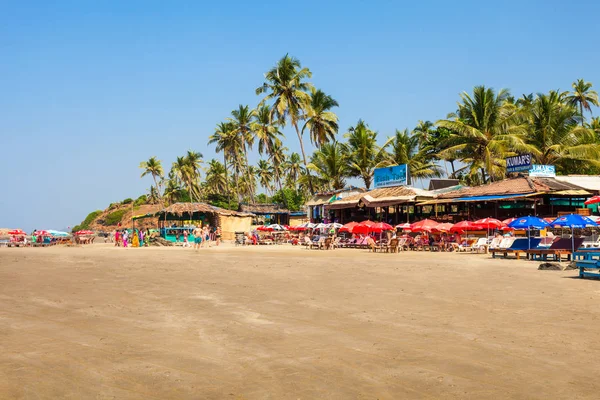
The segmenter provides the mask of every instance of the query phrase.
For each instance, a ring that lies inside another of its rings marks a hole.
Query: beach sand
[[[61,398],[86,399],[383,399],[432,398],[480,399],[516,398],[543,399],[599,398],[600,348],[596,336],[600,330],[600,281],[575,279],[576,271],[537,271],[537,262],[492,259],[487,255],[412,252],[396,254],[372,254],[362,250],[316,251],[287,246],[267,247],[223,247],[196,251],[177,248],[121,249],[106,244],[75,248],[0,249],[0,398],[52,399]]]

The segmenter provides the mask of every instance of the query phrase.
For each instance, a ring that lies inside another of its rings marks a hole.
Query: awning
[[[154,217],[157,215],[153,213],[147,213],[149,214],[137,215],[133,216],[132,219],[135,220]]]
[[[425,205],[442,204],[464,202],[494,201],[505,200],[510,200],[514,199],[531,197],[541,195],[546,193],[535,192],[535,193],[522,194],[502,195],[493,195],[481,196],[465,197],[445,199],[439,199],[431,200],[419,203],[416,205]]]
[[[592,194],[591,193],[585,190],[561,190],[563,191],[558,191],[550,193],[553,195],[557,195],[574,196],[589,196]]]

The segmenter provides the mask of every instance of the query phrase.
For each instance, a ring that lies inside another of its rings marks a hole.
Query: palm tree
[[[275,178],[279,188],[281,190],[280,167],[284,156],[281,151],[282,147],[281,139],[283,135],[279,130],[276,122],[274,123],[271,122],[271,111],[268,105],[262,105],[255,110],[254,121],[251,127],[256,139],[258,142],[258,150],[260,155],[267,154],[273,165],[273,170],[275,174]]]
[[[599,106],[599,100],[597,92],[591,89],[592,87],[592,82],[586,82],[582,79],[579,79],[572,84],[573,92],[572,92],[566,96],[566,103],[575,107],[579,107],[579,113],[581,117],[581,125],[583,128],[584,120],[583,110],[585,109],[592,114],[591,105]]]
[[[206,172],[205,185],[209,194],[220,194],[224,193],[227,189],[228,184],[227,179],[226,171],[224,165],[217,160],[213,159],[208,163],[208,168]]]
[[[148,159],[147,161],[141,162],[139,166],[143,171],[141,175],[142,178],[150,173],[154,181],[154,187],[159,191],[159,184],[156,178],[162,179],[164,175],[164,171],[160,160],[156,159],[158,158],[154,156]]]
[[[593,131],[596,135],[599,141],[600,141],[600,117],[593,117],[595,118],[591,118],[590,122],[587,125],[587,127]]]
[[[149,190],[148,192],[147,199],[149,203],[154,204],[158,203],[160,200],[160,193],[156,186],[151,185]]]
[[[288,149],[284,146],[280,140],[276,140],[271,146],[271,150],[270,159],[275,176],[276,180],[279,190],[282,190],[281,177],[283,174],[283,169],[286,162],[286,157],[285,153]],[[285,196],[282,197],[285,199]]]
[[[407,164],[410,178],[421,179],[442,176],[442,169],[432,161],[427,158],[426,147],[419,149],[419,142],[423,137],[419,135],[424,131],[419,131],[419,134],[411,135],[407,128],[403,131],[396,130],[395,135],[387,140],[384,146],[383,160],[377,166],[377,167]]]
[[[273,171],[273,167],[269,163],[268,161],[260,159],[258,163],[256,173],[260,184],[267,192],[267,194],[271,195],[273,187],[272,182]]]
[[[310,133],[310,137],[311,141],[317,148],[328,142],[335,140],[335,136],[338,131],[338,118],[336,114],[330,111],[334,107],[340,106],[335,99],[320,90],[313,90],[311,95],[310,104],[306,113],[307,118],[302,130],[302,135],[307,128]]]
[[[301,158],[298,153],[293,152],[287,158],[285,162],[284,167],[287,177],[286,182],[287,180],[287,186],[293,186],[296,191],[298,180],[302,173]]]
[[[433,123],[429,121],[425,121],[419,120],[413,132],[415,136],[419,146],[424,146],[428,141],[435,127]],[[396,135],[398,132],[396,129]]]
[[[275,142],[280,141],[283,135],[279,130],[276,122],[274,123],[271,122],[271,108],[267,105],[263,105],[254,110],[253,121],[250,127],[258,143],[258,151],[260,155],[264,154],[271,155],[272,151],[272,147]]]
[[[209,137],[208,144],[216,144],[216,152],[222,152],[224,164],[226,183],[226,190],[228,198],[228,203],[230,206],[230,195],[228,171],[229,162],[238,151],[238,149],[241,145],[238,135],[235,132],[234,124],[230,122],[222,122],[217,125],[214,134]],[[237,192],[237,184],[233,187],[236,187],[236,194]],[[237,183],[237,176],[235,182]]]
[[[373,178],[374,169],[382,160],[383,153],[382,148],[377,145],[377,133],[371,130],[363,120],[359,120],[355,127],[350,127],[348,131],[344,136],[348,140],[345,149],[348,156],[349,168],[349,175],[352,177],[357,177],[362,179],[367,190],[370,189]]]
[[[238,135],[244,157],[244,166],[243,170],[245,170],[247,179],[251,179],[251,174],[249,170],[248,153],[248,149],[252,148],[254,139],[254,135],[252,129],[253,119],[255,112],[254,110],[250,110],[248,105],[244,106],[240,104],[239,107],[231,112],[232,118],[228,118],[228,121],[232,123],[234,127],[234,132]],[[253,202],[254,200],[254,196],[253,192],[250,192],[250,196]]]
[[[532,153],[538,163],[542,164],[555,165],[559,171],[564,173],[575,172],[568,170],[573,161],[584,161],[588,164],[600,165],[600,146],[597,142],[595,132],[591,129],[577,125],[580,118],[579,112],[572,102],[563,103],[561,93],[552,91],[547,94],[538,94],[532,106],[529,121],[530,131],[528,137],[528,141],[532,148]]]
[[[172,170],[174,174],[187,188],[188,193],[191,201],[194,201],[193,193],[194,189],[193,180],[194,173],[190,164],[187,162],[186,157],[180,156],[176,158],[176,161],[172,165]]]
[[[305,167],[308,165],[302,137],[298,124],[306,111],[310,106],[310,96],[308,92],[312,90],[314,86],[305,80],[313,76],[308,68],[302,68],[299,60],[286,54],[283,58],[280,59],[274,67],[265,74],[265,81],[262,86],[256,89],[256,95],[266,94],[265,98],[261,101],[261,105],[269,101],[273,101],[271,112],[271,121],[277,120],[282,127],[289,119],[297,134]],[[310,189],[312,192],[312,183],[308,175]]]
[[[163,194],[164,197],[170,205],[180,199],[182,190],[176,178],[168,180]]]
[[[517,152],[529,152],[532,148],[525,143],[526,126],[516,106],[508,102],[509,92],[503,89],[496,94],[493,89],[482,86],[475,86],[472,96],[465,92],[460,95],[462,102],[458,104],[458,114],[450,114],[449,119],[437,121],[436,125],[450,130],[452,134],[445,143],[446,149],[439,153],[441,158],[451,157],[460,160],[469,166],[470,174],[476,174],[479,170],[485,183],[486,176],[493,180],[501,178],[505,171],[505,163],[504,158]]]
[[[320,183],[325,187],[329,189],[342,189],[345,185],[345,179],[348,175],[348,157],[343,144],[336,141],[323,144],[320,148],[313,153],[310,165],[309,163],[308,168],[315,172]]]

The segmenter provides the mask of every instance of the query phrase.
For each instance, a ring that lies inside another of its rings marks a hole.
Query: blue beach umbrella
[[[576,214],[570,214],[568,215],[559,217],[550,224],[553,226],[570,227],[572,232],[572,251],[575,252],[574,245],[574,228],[596,227],[599,225],[589,218]]]
[[[532,216],[528,216],[526,217],[518,218],[510,223],[509,222],[508,227],[515,229],[522,229],[528,231],[528,247],[531,248],[531,244],[530,229],[544,229],[549,226],[548,222],[540,218]]]

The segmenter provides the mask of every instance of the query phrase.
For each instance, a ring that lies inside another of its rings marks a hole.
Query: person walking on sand
[[[183,237],[184,235],[183,243],[183,247],[191,247],[189,241],[189,233],[187,229],[183,231]]]
[[[199,249],[201,245],[202,241],[202,232],[201,228],[197,227],[193,230],[194,242],[194,249]]]
[[[128,240],[128,234],[127,230],[124,230],[122,236],[123,247],[126,248],[127,248]]]
[[[215,231],[216,246],[219,246],[221,239],[221,228],[219,227],[217,227]]]
[[[207,247],[210,247],[210,227],[208,224],[204,229],[204,242],[205,242]]]

